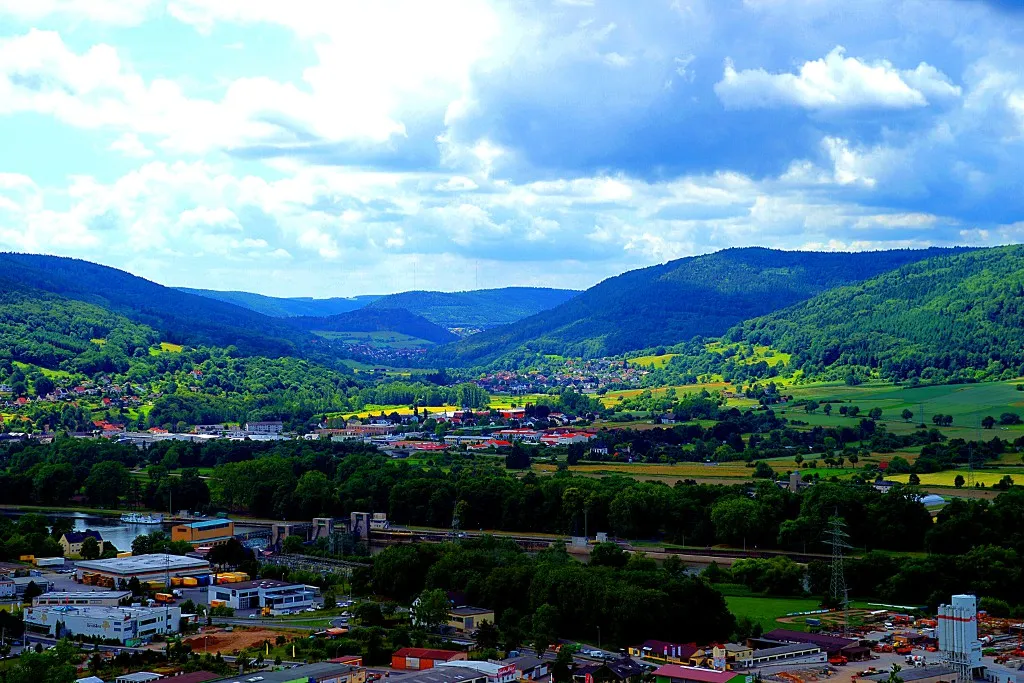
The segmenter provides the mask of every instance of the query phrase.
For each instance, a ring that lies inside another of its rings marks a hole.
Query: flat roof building
[[[172,527],[171,534],[171,541],[184,541],[190,543],[193,547],[218,545],[226,543],[234,537],[234,522],[226,519],[212,519],[188,523],[179,524]]]
[[[654,676],[657,683],[730,683],[734,681],[746,681],[746,675],[732,671],[720,671],[709,669],[671,664],[666,664],[654,671]]]
[[[164,676],[156,673],[142,671],[144,672],[137,672],[124,674],[115,678],[115,683],[147,683],[164,678]]]
[[[405,674],[393,675],[389,678],[389,683],[486,683],[486,675],[475,669],[457,666],[447,666],[426,669]]]
[[[400,670],[409,670],[418,671],[432,668],[438,663],[458,660],[465,661],[468,657],[467,652],[436,649],[414,648],[409,647],[397,650],[392,656],[392,668]]]
[[[23,613],[26,631],[58,638],[79,635],[116,640],[129,645],[150,640],[153,636],[176,633],[179,627],[180,608],[171,606],[155,608],[140,607],[74,606],[43,606],[26,608]]]
[[[460,661],[440,662],[435,665],[434,669],[457,667],[475,670],[486,676],[486,683],[510,683],[518,679],[519,675],[515,664],[510,662],[475,661]]]
[[[76,562],[76,580],[83,581],[86,574],[107,578],[116,582],[120,580],[129,580],[134,577],[142,581],[163,579],[167,576],[199,576],[211,573],[210,565],[207,561],[190,557],[164,554],[148,554],[126,557]]]
[[[119,606],[121,601],[132,596],[131,591],[118,591],[81,591],[49,592],[33,598],[33,606],[58,606],[62,605],[81,606]]]
[[[274,616],[307,609],[313,606],[316,595],[316,587],[270,579],[263,579],[253,581],[213,585],[208,588],[208,601],[219,600],[224,602],[227,607],[237,610],[264,609]]]
[[[467,633],[471,632],[480,627],[481,623],[485,622],[495,623],[495,615],[494,610],[469,606],[464,606],[451,609],[448,614],[448,626],[453,629],[460,632]]]
[[[259,676],[262,683],[365,683],[366,669],[362,667],[328,662],[303,665],[279,671],[261,671],[250,676]],[[243,678],[236,674],[219,680],[230,682],[235,681],[245,681],[249,676]],[[170,681],[177,681],[175,677]]]

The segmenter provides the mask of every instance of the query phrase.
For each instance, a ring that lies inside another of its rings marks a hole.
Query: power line
[[[849,535],[845,530],[846,523],[837,513],[830,519],[824,543],[832,547],[832,556],[830,590],[831,597],[842,607],[843,617],[842,632],[847,633],[849,604],[848,589],[845,579],[844,566],[844,549],[853,547],[847,542]]]

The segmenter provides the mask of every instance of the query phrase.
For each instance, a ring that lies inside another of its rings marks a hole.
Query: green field
[[[184,347],[181,345],[175,344],[168,342],[161,342],[158,347],[150,348],[149,353],[152,356],[157,356],[164,353],[181,353]]]
[[[733,357],[739,364],[750,365],[763,361],[770,367],[788,364],[791,357],[791,354],[775,350],[768,346],[754,346],[752,355],[743,358]],[[741,349],[743,345],[737,343],[729,344],[722,342],[712,342],[705,345],[705,349],[710,352],[723,354],[732,349]]]
[[[366,344],[380,348],[405,349],[423,348],[433,346],[433,342],[396,332],[385,331],[367,332],[349,332],[315,331],[313,333],[326,339],[336,340],[349,344]]]
[[[680,354],[670,354],[644,356],[628,359],[629,363],[636,365],[658,369],[665,367],[672,359]]]
[[[803,630],[803,625],[799,623],[782,623],[777,620],[789,613],[811,611],[819,609],[819,600],[810,598],[793,598],[746,596],[727,596],[725,598],[728,609],[738,618],[746,617],[759,624],[767,631],[777,628],[786,628],[798,630]]]

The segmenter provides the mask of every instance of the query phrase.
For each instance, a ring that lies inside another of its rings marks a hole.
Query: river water
[[[39,511],[51,522],[57,517],[73,519],[73,529],[80,532],[89,529],[98,531],[104,540],[112,543],[120,551],[130,551],[135,538],[161,529],[169,535],[173,524],[169,523],[158,525],[129,524],[121,521],[118,517],[108,517],[92,515],[80,512],[60,511]],[[16,518],[27,513],[19,510],[3,510],[2,514],[7,517]],[[235,524],[235,532],[239,534],[256,530],[255,527],[242,526]]]

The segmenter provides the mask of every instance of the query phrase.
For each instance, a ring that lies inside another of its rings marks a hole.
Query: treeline
[[[549,646],[566,637],[596,640],[599,628],[604,642],[623,646],[653,637],[678,642],[714,640],[723,641],[733,635],[736,626],[721,594],[701,579],[686,575],[685,568],[678,560],[658,564],[642,555],[634,555],[621,566],[597,563],[581,564],[558,544],[531,557],[513,542],[487,537],[440,545],[419,544],[390,547],[373,560],[372,591],[408,604],[426,588],[465,592],[467,602],[494,608],[502,649],[515,649],[521,644]],[[699,619],[679,619],[680,614],[700,615]]]

